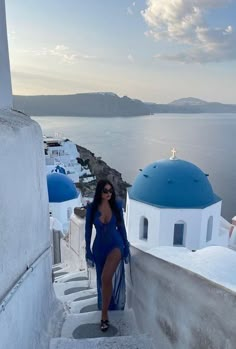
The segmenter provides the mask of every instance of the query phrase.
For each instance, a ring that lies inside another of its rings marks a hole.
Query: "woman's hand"
[[[94,257],[91,251],[92,250],[88,250],[87,252],[86,250],[86,260],[88,267],[94,268],[95,264]]]
[[[131,258],[130,251],[130,247],[129,247],[130,245],[128,241],[127,240],[124,246],[124,260],[125,264],[128,264],[130,261],[130,256]]]

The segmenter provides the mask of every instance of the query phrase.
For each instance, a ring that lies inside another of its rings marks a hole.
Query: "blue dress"
[[[107,257],[114,248],[119,248],[122,256],[121,260],[114,274],[112,282],[113,284],[113,290],[109,310],[123,310],[125,305],[125,280],[124,259],[127,259],[129,255],[129,244],[127,240],[127,236],[123,218],[122,208],[118,203],[117,205],[119,209],[121,221],[118,225],[116,217],[113,211],[110,221],[107,223],[103,223],[100,219],[101,213],[98,209],[94,214],[93,221],[92,223],[92,203],[87,207],[85,231],[86,251],[86,259],[95,263],[96,268],[98,301],[98,309],[102,309],[102,302],[101,287],[102,289],[101,277],[104,265]],[[90,247],[92,230],[93,223],[96,229],[96,234],[92,248],[92,252]]]

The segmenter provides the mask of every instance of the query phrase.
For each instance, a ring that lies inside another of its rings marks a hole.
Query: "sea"
[[[93,152],[95,156],[100,157],[110,166],[122,173],[123,179],[132,184],[139,171],[151,163],[161,159],[167,159],[172,155],[171,150],[174,146],[177,152],[176,156],[180,159],[192,162],[199,167],[206,173],[215,193],[223,199],[222,214],[229,222],[236,213],[236,114],[156,114],[147,116],[129,117],[96,117],[50,116],[31,117],[40,124],[43,134],[50,136],[60,136],[65,137]]]

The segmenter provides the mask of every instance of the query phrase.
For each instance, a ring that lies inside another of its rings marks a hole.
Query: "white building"
[[[139,173],[132,186],[128,192],[126,212],[126,223],[130,241],[135,242],[139,242],[148,248],[162,246],[183,246],[191,250],[197,250],[212,245],[217,245],[228,246],[229,236],[227,230],[224,235],[220,230],[221,208],[222,200],[214,193],[206,174],[201,171],[198,167],[191,163],[177,158],[174,155],[172,158],[158,161],[149,165]]]
[[[46,170],[48,174],[55,172],[67,174],[68,177],[71,178],[74,183],[82,181],[83,182],[88,182],[94,180],[94,176],[92,176],[87,164],[82,166],[83,161],[82,160],[75,144],[67,139],[59,137],[44,137],[44,148],[45,154]]]
[[[48,175],[47,176],[47,181],[49,201],[49,210],[52,216],[58,220],[63,226],[63,231],[65,234],[68,230],[70,218],[73,212],[75,207],[79,207],[82,206],[81,197],[81,193],[77,190],[75,185],[71,179],[67,175],[59,173],[53,173]]]

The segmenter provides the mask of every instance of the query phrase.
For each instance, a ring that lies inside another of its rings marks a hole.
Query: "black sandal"
[[[101,331],[105,332],[106,331],[108,330],[109,326],[109,320],[101,320],[100,327]]]

